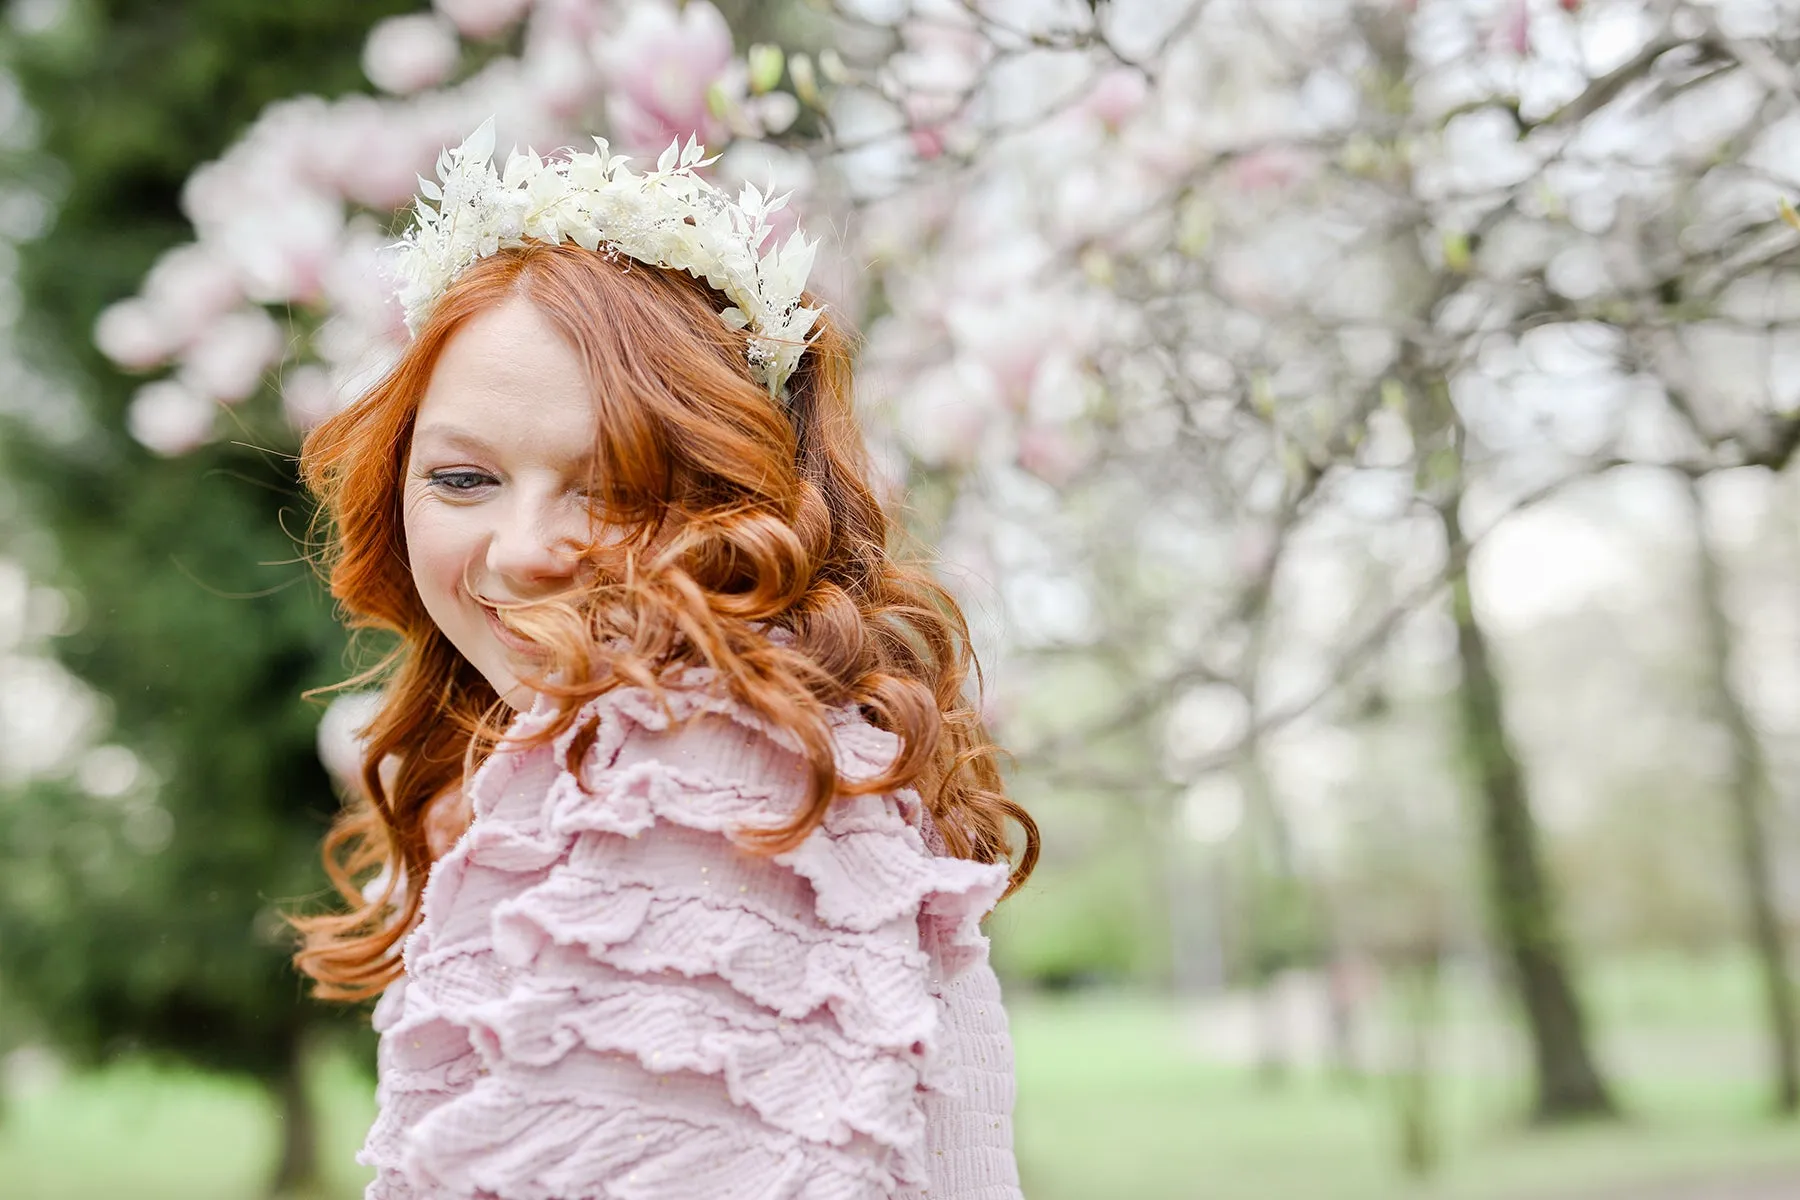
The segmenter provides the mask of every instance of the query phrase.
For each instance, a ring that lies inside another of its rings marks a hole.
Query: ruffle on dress
[[[430,874],[420,923],[404,944],[406,974],[377,1005],[381,1111],[358,1160],[378,1170],[368,1199],[567,1200],[597,1196],[636,1200],[866,1200],[929,1187],[927,1113],[958,1092],[962,1075],[945,1050],[946,986],[987,953],[979,922],[1005,890],[1008,868],[935,855],[916,793],[839,797],[821,825],[795,850],[769,858],[741,848],[734,835],[787,822],[806,792],[795,741],[711,688],[711,671],[687,669],[663,695],[622,687],[589,703],[554,744],[497,750],[471,781],[472,824]],[[832,717],[838,769],[844,779],[870,779],[891,764],[898,742],[848,708]],[[542,729],[551,714],[542,705],[516,722],[511,741]]]

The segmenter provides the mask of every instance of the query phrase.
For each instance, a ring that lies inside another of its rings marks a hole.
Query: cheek
[[[468,513],[428,502],[407,504],[404,521],[408,562],[415,585],[428,611],[441,620],[444,610],[456,602],[469,571],[471,560],[481,544],[478,532]]]

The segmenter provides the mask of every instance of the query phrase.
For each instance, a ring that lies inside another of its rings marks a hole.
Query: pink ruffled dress
[[[625,687],[591,702],[553,746],[496,751],[470,782],[473,822],[429,877],[421,922],[404,944],[405,973],[378,1003],[380,1111],[358,1161],[377,1169],[367,1200],[437,1197],[476,1200],[866,1200],[1020,1200],[1010,1121],[1015,1088],[1007,1023],[979,921],[1003,893],[1008,868],[947,857],[915,792],[838,799],[822,826],[794,851],[769,859],[737,848],[727,831],[785,821],[805,793],[795,741],[710,688],[711,671],[688,669],[667,692],[674,722],[647,691]],[[845,778],[868,778],[892,760],[897,741],[847,708],[832,717],[838,769]],[[582,729],[597,733],[572,773],[564,764]],[[545,726],[542,707],[518,719],[515,735]]]

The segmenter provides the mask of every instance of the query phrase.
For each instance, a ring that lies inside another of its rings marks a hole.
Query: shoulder
[[[499,752],[516,751],[543,740],[544,731],[562,723],[562,731],[545,743],[554,759],[582,778],[651,761],[683,777],[754,782],[773,792],[805,788],[805,752],[798,734],[731,696],[716,671],[706,667],[680,667],[664,673],[657,689],[631,685],[615,688],[580,705],[565,723],[547,701],[518,716]],[[839,781],[854,784],[885,772],[900,750],[898,737],[874,724],[852,703],[825,712]],[[915,808],[917,796],[907,792],[901,806]]]
[[[408,946],[407,1008],[383,1034],[391,1096],[441,1085],[444,1049],[407,1031],[448,1028],[461,1055],[454,1072],[469,1086],[409,1126],[399,1111],[392,1120],[419,1171],[468,1184],[453,1194],[479,1194],[505,1168],[509,1195],[570,1193],[526,1191],[519,1174],[550,1173],[587,1195],[627,1193],[630,1180],[708,1178],[719,1185],[690,1194],[886,1196],[933,1181],[925,1092],[962,1089],[963,1029],[940,989],[986,953],[978,921],[1006,886],[1006,868],[934,856],[916,827],[917,799],[901,792],[837,797],[825,821],[790,851],[773,855],[747,852],[734,831],[787,816],[804,767],[792,740],[693,675],[661,693],[623,687],[583,706],[552,740],[553,713],[533,710],[515,727],[527,740],[489,760],[471,783],[476,820],[433,881],[420,929]],[[847,711],[831,725],[839,760],[854,767],[887,746],[881,731]]]
[[[661,691],[623,686],[586,703],[543,752],[554,775],[541,813],[544,827],[566,837],[590,832],[634,838],[662,824],[741,842],[745,832],[781,827],[791,820],[806,794],[809,772],[796,735],[729,696],[712,670],[689,667],[668,676]],[[910,915],[934,930],[952,965],[986,946],[978,925],[1006,891],[1010,867],[946,856],[919,793],[909,787],[884,792],[837,795],[820,823],[797,847],[771,857],[772,864],[807,880],[820,922],[850,931],[869,931]],[[853,704],[827,714],[839,782],[869,779],[888,769],[900,747],[897,736],[876,726]],[[514,738],[547,724],[554,714],[543,707],[521,717]],[[474,787],[478,812],[486,802],[479,776]]]

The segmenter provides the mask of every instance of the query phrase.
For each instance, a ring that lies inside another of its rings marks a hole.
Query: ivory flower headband
[[[777,397],[796,368],[821,310],[800,304],[817,245],[798,232],[762,253],[770,215],[785,205],[787,197],[766,196],[747,184],[736,201],[694,172],[712,162],[693,138],[665,149],[652,172],[636,174],[597,137],[595,150],[545,160],[531,152],[510,154],[503,172],[493,167],[494,127],[490,117],[456,149],[446,149],[437,160],[438,184],[421,177],[415,224],[396,247],[398,294],[409,330],[415,334],[444,291],[476,260],[533,240],[556,244],[569,240],[588,250],[617,253],[654,266],[686,270],[732,302],[720,315],[729,328],[750,330],[749,360],[753,375]]]

